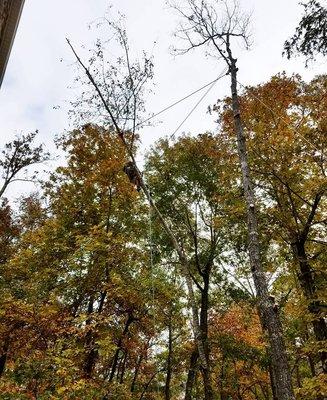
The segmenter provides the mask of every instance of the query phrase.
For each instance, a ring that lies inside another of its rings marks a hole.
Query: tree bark
[[[111,367],[111,370],[109,378],[109,382],[111,382],[114,378],[116,371],[118,363],[120,353],[122,346],[122,342],[128,331],[129,327],[134,320],[133,315],[129,314],[125,324],[124,330],[119,338],[117,345],[117,348],[114,355]]]
[[[136,383],[140,368],[141,364],[143,360],[143,356],[141,355],[140,355],[136,365],[135,368],[133,379],[131,385],[131,389],[129,390],[133,393],[135,390]]]
[[[203,369],[201,364],[200,369],[203,381],[204,397],[205,400],[213,400],[213,392],[211,380],[210,359],[210,352],[208,340],[208,321],[209,299],[209,293],[210,275],[211,265],[207,264],[201,274],[203,282],[203,287],[201,290],[201,298],[200,321],[200,326],[202,338],[202,341],[204,345],[204,352],[208,368]],[[186,387],[185,400],[192,398],[193,387],[195,380],[196,367],[196,363],[198,358],[198,352],[194,351],[191,355],[190,366]]]
[[[187,378],[185,391],[185,395],[184,400],[192,400],[192,394],[195,381],[197,367],[198,355],[198,350],[196,347],[192,352],[190,360],[190,365]]]
[[[0,357],[0,377],[2,376],[5,370],[5,367],[7,359],[9,347],[9,334],[8,337],[5,339],[4,344],[2,348],[2,351]]]
[[[263,329],[267,331],[271,352],[272,365],[274,373],[277,397],[280,400],[295,400],[292,384],[291,376],[282,329],[278,314],[274,309],[274,304],[269,298],[268,287],[267,280],[261,263],[260,248],[257,217],[254,192],[250,178],[250,174],[246,144],[241,117],[237,87],[237,74],[236,59],[233,58],[229,48],[227,48],[230,63],[232,106],[234,118],[234,126],[237,139],[237,144],[242,176],[243,185],[247,208],[248,242],[249,252],[252,274],[256,290],[258,303],[258,309]]]
[[[125,351],[121,360],[120,365],[117,372],[117,381],[119,378],[119,382],[121,385],[124,381],[124,377],[126,368],[126,365],[127,361],[128,353],[129,352]]]
[[[203,369],[201,365],[201,373],[203,378],[204,388],[205,400],[213,400],[213,392],[211,382],[211,372],[209,367],[210,363],[209,357],[210,355],[209,351],[208,334],[208,319],[209,297],[210,268],[209,266],[206,266],[205,270],[202,274],[203,282],[203,288],[201,292],[201,299],[200,322],[200,326],[204,348],[205,355],[208,368]]]
[[[293,243],[293,254],[299,265],[300,272],[299,275],[299,281],[305,296],[309,302],[308,307],[309,312],[313,315],[314,318],[312,322],[314,333],[316,340],[321,341],[327,340],[327,328],[325,320],[320,314],[321,310],[319,306],[319,301],[317,300],[316,293],[317,289],[315,283],[312,270],[309,264],[305,248],[305,241],[300,238]],[[319,355],[322,372],[327,373],[327,353],[323,350]]]
[[[85,343],[86,352],[87,352],[85,359],[83,368],[84,374],[86,378],[91,378],[97,356],[97,352],[95,348],[94,347],[94,337],[93,333],[90,329],[86,334]],[[91,295],[89,301],[87,313],[89,315],[86,321],[86,326],[90,325],[91,321],[91,315],[93,312],[93,304],[94,302],[93,295]]]
[[[165,391],[165,400],[170,400],[170,387],[172,372],[172,358],[173,348],[172,344],[173,340],[172,336],[173,332],[172,325],[172,302],[171,304],[168,326],[168,348],[167,365],[166,370]]]
[[[272,394],[272,399],[274,400],[278,400],[277,395],[275,379],[274,374],[274,369],[273,369],[271,361],[269,359],[269,372],[270,382]]]

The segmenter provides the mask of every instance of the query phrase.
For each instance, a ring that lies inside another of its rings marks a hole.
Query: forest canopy
[[[0,160],[0,399],[77,400],[193,400],[322,400],[327,397],[326,304],[327,187],[326,170],[327,134],[327,75],[319,75],[307,82],[298,74],[278,73],[260,84],[244,86],[238,82],[238,61],[235,55],[235,40],[241,39],[247,48],[249,19],[235,2],[223,2],[225,12],[222,19],[216,0],[187,0],[170,5],[182,21],[176,31],[186,48],[177,50],[182,54],[205,46],[227,70],[221,77],[230,81],[231,91],[208,107],[218,129],[160,137],[148,150],[141,164],[138,157],[142,145],[139,131],[153,116],[147,114],[145,98],[152,90],[155,60],[144,52],[141,60],[132,60],[127,32],[122,19],[117,22],[103,21],[122,53],[109,64],[105,60],[106,43],[97,41],[89,59],[85,61],[72,41],[66,40],[78,67],[77,81],[84,89],[71,103],[72,128],[57,136],[55,145],[64,156],[60,165],[40,179],[34,170],[51,157],[42,145],[36,145],[37,132],[23,135],[4,145]],[[14,202],[7,194],[14,181],[39,181],[38,189]],[[320,43],[313,39],[306,56],[326,54]],[[317,1],[310,1],[310,7],[318,7]],[[303,21],[296,33],[303,33]]]

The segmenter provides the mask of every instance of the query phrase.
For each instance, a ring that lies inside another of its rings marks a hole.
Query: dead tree
[[[199,47],[207,47],[207,54],[223,60],[228,66],[231,79],[231,87],[232,109],[234,117],[234,127],[242,176],[243,186],[247,207],[248,249],[252,273],[257,295],[257,305],[262,327],[267,334],[269,340],[272,368],[278,400],[294,400],[294,396],[291,379],[291,373],[288,361],[281,323],[278,314],[274,310],[274,304],[269,298],[267,279],[262,265],[261,256],[257,214],[254,191],[252,186],[245,135],[243,129],[237,86],[237,61],[232,51],[232,42],[242,41],[247,49],[250,45],[248,30],[250,17],[241,13],[237,2],[232,2],[231,8],[226,1],[212,0],[185,0],[171,5],[181,15],[181,22],[176,32],[176,36],[182,41],[183,45],[181,49],[175,49],[175,54],[184,54]]]

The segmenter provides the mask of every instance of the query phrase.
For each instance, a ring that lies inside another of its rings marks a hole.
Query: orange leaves
[[[255,310],[249,304],[243,303],[231,305],[226,312],[219,314],[214,314],[211,318],[210,334],[212,346],[212,353],[214,370],[217,377],[218,385],[221,389],[221,395],[235,400],[240,398],[250,400],[256,399],[257,394],[262,392],[269,393],[269,378],[267,370],[266,351],[266,346],[264,341],[258,316]]]
[[[255,309],[250,307],[249,305],[243,304],[238,305],[234,304],[224,313],[220,315],[216,314],[212,315],[212,323],[213,335],[220,334],[225,334],[233,337],[236,341],[259,349],[263,349],[265,345],[262,334],[259,318]]]

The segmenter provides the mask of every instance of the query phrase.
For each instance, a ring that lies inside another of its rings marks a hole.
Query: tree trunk
[[[247,150],[240,112],[239,100],[237,90],[237,74],[236,59],[233,58],[229,49],[232,103],[235,131],[237,138],[237,145],[243,181],[244,194],[246,199],[247,211],[248,239],[249,255],[252,273],[257,295],[258,305],[258,309],[263,329],[267,331],[271,352],[272,364],[274,372],[275,381],[277,396],[278,400],[295,400],[292,386],[291,373],[286,352],[286,348],[283,338],[282,327],[277,312],[275,312],[273,303],[269,298],[267,280],[261,263],[257,216],[254,192],[250,178]]]
[[[88,330],[86,334],[85,343],[86,352],[87,352],[85,359],[83,368],[84,374],[86,378],[91,378],[97,356],[97,352],[95,348],[94,347],[94,336],[92,331]],[[87,313],[89,315],[86,321],[86,326],[90,325],[91,323],[91,315],[93,312],[93,303],[94,301],[93,296],[90,296]]]
[[[198,351],[196,347],[192,352],[190,360],[190,365],[187,378],[185,391],[185,395],[184,400],[192,400],[192,394],[195,381],[197,367],[198,355]]]
[[[173,350],[172,343],[172,303],[171,305],[169,317],[168,334],[168,349],[167,364],[166,371],[165,392],[165,400],[170,400],[170,385],[172,373],[172,354]]]
[[[203,346],[204,346],[204,352],[206,360],[207,368],[204,369],[201,363],[200,368],[203,381],[204,395],[205,400],[213,400],[213,393],[211,381],[210,360],[210,355],[208,339],[208,320],[209,298],[210,266],[206,266],[205,270],[202,274],[203,284],[203,288],[201,292],[200,326]],[[196,368],[198,357],[198,353],[195,349],[191,355],[190,366],[186,386],[185,396],[185,400],[192,399],[193,386],[195,381]]]
[[[140,355],[136,365],[135,368],[133,379],[131,385],[131,389],[129,390],[133,393],[135,390],[136,383],[140,367],[143,360],[143,356],[141,355]]]
[[[317,341],[323,341],[327,340],[327,327],[324,318],[320,315],[321,311],[319,305],[319,301],[317,300],[316,293],[317,288],[314,281],[313,272],[309,264],[305,249],[305,244],[304,240],[298,239],[293,245],[293,253],[299,265],[300,272],[299,275],[299,280],[304,294],[306,298],[309,302],[308,307],[309,312],[313,315],[313,319],[312,323],[315,337]],[[327,353],[324,351],[319,354],[319,357],[321,362],[322,372],[327,373]]]
[[[0,357],[0,377],[2,376],[4,372],[7,359],[8,352],[9,348],[9,334],[8,336],[5,340],[2,349]]]
[[[117,367],[123,339],[126,335],[128,331],[129,327],[134,320],[133,316],[129,314],[127,319],[125,325],[124,329],[119,339],[117,344],[117,348],[115,352],[112,363],[110,376],[109,378],[109,382],[111,382],[114,378],[116,371]]]
[[[119,381],[121,385],[124,381],[124,378],[126,369],[126,365],[127,361],[128,353],[126,350],[125,352],[121,368],[120,380]]]
[[[6,180],[0,190],[0,198],[1,198],[8,186],[10,182]]]
[[[274,371],[270,359],[269,361],[269,374],[271,387],[272,393],[272,399],[274,400],[278,400],[276,390],[276,386],[275,382]]]
[[[203,289],[201,292],[201,299],[200,322],[200,326],[202,337],[202,341],[204,345],[204,349],[206,361],[208,367],[204,370],[201,365],[201,371],[203,379],[204,387],[205,400],[213,400],[213,394],[211,382],[211,374],[209,366],[210,364],[209,355],[208,332],[208,319],[209,297],[209,293],[210,271],[210,267],[207,266],[202,276],[203,280]]]

